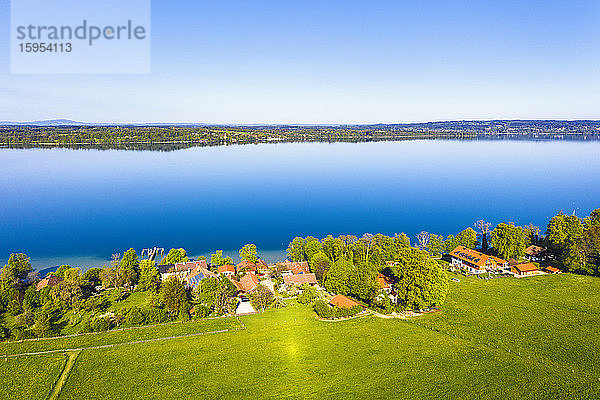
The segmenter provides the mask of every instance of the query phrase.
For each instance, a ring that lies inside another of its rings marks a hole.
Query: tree
[[[25,255],[27,254],[19,253],[14,253],[10,255],[7,265],[3,267],[0,277],[1,280],[11,284],[17,283],[22,280],[26,279],[28,273],[32,271],[32,267],[30,262],[30,258]]]
[[[421,250],[425,250],[427,248],[431,235],[431,234],[425,231],[422,231],[416,236],[418,241],[419,247]]]
[[[268,288],[263,285],[259,284],[254,290],[251,294],[251,298],[254,305],[258,308],[264,311],[267,307],[272,302],[274,297],[272,292]]]
[[[576,248],[577,244],[581,241],[583,233],[583,225],[581,220],[574,215],[566,216],[562,212],[550,219],[547,226],[545,238],[545,242],[548,247],[556,256],[561,267],[569,271],[575,271],[580,267],[581,262],[577,260],[577,255],[581,253]]]
[[[81,269],[79,268],[69,268],[63,271],[63,279],[67,281],[78,282],[78,284],[81,280]]]
[[[306,284],[305,284],[300,288],[302,289],[302,293],[297,296],[297,301],[302,304],[307,304],[313,302],[317,297],[317,292],[316,288]]]
[[[447,252],[450,252],[460,245],[468,248],[475,249],[477,242],[477,233],[471,228],[467,228],[454,236],[450,234],[446,240],[446,248]]]
[[[165,280],[163,281],[160,290],[160,298],[166,309],[173,313],[178,313],[187,302],[187,294],[183,284],[176,276],[170,276]]]
[[[434,256],[440,256],[446,249],[446,247],[444,239],[442,235],[431,234],[430,237],[427,247],[430,253]]]
[[[377,285],[376,281],[377,271],[372,264],[364,262],[352,267],[348,280],[349,294],[366,302],[371,302],[375,297],[377,293]]]
[[[229,265],[233,264],[233,261],[231,257],[223,257],[223,250],[218,250],[213,254],[211,254],[211,261],[210,261],[212,265],[220,266],[225,265]]]
[[[173,264],[185,262],[190,261],[184,248],[180,248],[178,249],[172,248],[165,257],[161,260],[160,264],[163,265]]]
[[[65,271],[66,271],[72,268],[71,267],[70,265],[61,265],[53,274],[63,279],[64,279],[64,275]]]
[[[131,248],[125,252],[120,262],[119,267],[125,284],[129,286],[133,286],[137,283],[138,277],[139,258],[137,254],[133,248]]]
[[[327,237],[322,240],[322,250],[324,254],[328,257],[328,259],[334,262],[338,260],[343,257],[344,251],[344,242],[339,238],[335,238],[329,234]]]
[[[52,295],[55,301],[59,303],[63,302],[68,307],[72,307],[75,303],[80,301],[83,297],[83,293],[80,284],[76,281],[66,281],[66,280],[59,283],[54,287],[52,291]]]
[[[310,261],[314,255],[320,251],[321,251],[322,247],[322,246],[321,242],[317,239],[311,236],[308,236],[305,241],[304,252],[304,256],[303,258],[307,261],[311,262]]]
[[[349,279],[353,266],[349,260],[342,258],[331,265],[325,279],[324,283],[325,287],[329,292],[346,295],[350,293]]]
[[[491,243],[499,256],[504,259],[507,260],[512,258],[517,259],[521,258],[525,254],[526,242],[525,235],[523,229],[511,224],[501,223],[491,232]]]
[[[331,261],[323,251],[320,251],[312,257],[310,262],[311,270],[315,275],[320,284],[322,284],[325,277],[331,265]]]
[[[101,274],[102,269],[100,268],[91,268],[88,270],[82,275],[82,279],[92,286],[92,288],[101,285],[100,272]]]
[[[142,260],[139,264],[139,273],[138,288],[143,291],[157,292],[160,282],[160,275],[158,270],[155,265],[155,262],[151,260]]]
[[[201,281],[199,285],[195,288],[192,294],[194,304],[203,304],[207,306],[212,309],[214,305],[216,295],[219,290],[221,286],[219,279],[215,278],[208,278]]]
[[[430,258],[426,252],[411,247],[401,250],[398,259],[398,264],[391,267],[391,271],[396,281],[396,285],[400,305],[407,309],[423,309],[441,305],[444,301],[448,290],[448,279],[444,270],[438,262]]]
[[[526,247],[530,246],[531,245],[537,245],[539,241],[539,238],[540,228],[531,223],[528,225],[523,227],[525,238]]]
[[[258,261],[257,250],[257,248],[255,244],[246,244],[241,248],[239,252],[239,256],[242,261],[245,260],[255,263]]]
[[[304,252],[305,240],[300,237],[295,237],[289,245],[287,249],[287,258],[295,262],[306,261]]]
[[[481,235],[481,250],[485,253],[488,249],[488,242],[487,238],[489,230],[491,223],[487,222],[483,220],[479,220],[475,222],[474,226],[480,231]]]

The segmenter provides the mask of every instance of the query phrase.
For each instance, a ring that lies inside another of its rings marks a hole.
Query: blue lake
[[[227,249],[233,256],[244,243],[255,242],[267,261],[280,258],[292,237],[311,235],[318,237],[326,235],[405,232],[412,237],[421,230],[448,235],[470,226],[478,219],[486,219],[494,224],[504,221],[521,225],[532,222],[544,230],[548,219],[559,211],[585,216],[600,205],[600,142],[415,140],[398,142],[354,143],[296,143],[194,148],[170,152],[45,149],[0,149],[0,260],[3,264],[11,252],[26,252],[38,268],[65,263],[86,266],[101,264],[113,254],[133,247],[139,251],[145,247],[185,247],[190,255],[206,254],[216,249]]]

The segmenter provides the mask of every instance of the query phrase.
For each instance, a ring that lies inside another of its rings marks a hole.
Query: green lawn
[[[600,279],[563,274],[523,279],[500,279],[489,281],[460,277],[461,283],[452,283],[447,302],[440,312],[416,318],[409,322],[397,319],[382,319],[372,316],[340,322],[325,322],[316,320],[309,306],[291,304],[283,309],[242,317],[248,329],[208,335],[82,351],[61,393],[60,399],[93,399],[151,398],[170,399],[205,398],[419,398],[531,398],[568,399],[600,398],[599,343]],[[100,344],[107,340],[125,342],[139,334],[130,330],[74,339],[69,343]],[[221,322],[227,327],[234,326],[235,318],[175,325],[184,331],[213,329]],[[23,374],[36,374],[41,368],[30,357],[8,361]],[[11,382],[0,390],[0,398],[20,398]],[[21,349],[4,344],[0,346],[0,354]],[[41,342],[28,342],[27,348],[49,347]],[[138,331],[147,336],[163,334],[152,332],[162,327]],[[47,374],[48,388],[56,376]]]

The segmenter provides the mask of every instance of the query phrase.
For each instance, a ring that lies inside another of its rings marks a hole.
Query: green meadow
[[[417,398],[520,398],[583,399],[600,398],[600,279],[564,274],[521,279],[498,279],[487,281],[459,276],[460,282],[452,282],[446,303],[439,312],[406,320],[370,316],[338,322],[318,321],[309,306],[291,303],[285,308],[240,318],[246,329],[234,318],[206,320],[53,340],[0,344],[0,355],[44,350],[89,347],[112,343],[114,347],[83,350],[76,360],[59,395],[59,399],[96,399],[149,398],[172,399],[205,398]],[[47,355],[0,359],[0,399],[46,399],[60,375],[66,359],[63,352]],[[225,330],[227,332],[128,344],[132,341]]]

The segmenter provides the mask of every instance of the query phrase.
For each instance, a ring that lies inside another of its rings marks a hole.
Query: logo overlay
[[[20,74],[103,73],[150,73],[150,0],[105,0],[101,1],[79,0],[11,0],[11,73]]]

